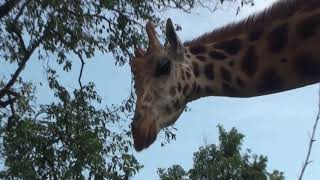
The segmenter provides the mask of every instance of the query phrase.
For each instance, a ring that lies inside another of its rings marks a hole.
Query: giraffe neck
[[[187,82],[189,89],[186,94],[189,99],[192,100],[205,96],[212,96],[250,97],[275,93],[297,88],[316,83],[320,81],[320,1],[316,0],[304,1],[304,4],[299,4],[303,0],[296,0],[294,5],[286,1],[286,8],[282,7],[283,12],[279,6],[284,6],[284,1],[281,1],[269,10],[257,15],[250,17],[246,20],[237,24],[228,26],[201,37],[193,41],[185,43],[185,58],[188,65],[193,72],[194,77]]]

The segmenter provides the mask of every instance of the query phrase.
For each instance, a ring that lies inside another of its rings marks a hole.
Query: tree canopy
[[[237,180],[254,180],[258,179],[263,180],[284,180],[284,173],[277,170],[269,173],[266,168],[267,166],[267,157],[262,155],[252,155],[249,149],[242,151],[242,144],[244,135],[240,133],[233,127],[228,133],[220,126],[218,126],[219,130],[219,144],[213,144],[201,146],[198,151],[194,153],[193,159],[194,163],[192,168],[186,172],[180,165],[174,165],[166,169],[162,168],[158,168],[158,174],[161,180],[185,180],[189,179],[194,180],[206,180],[211,179],[228,180],[232,179]]]

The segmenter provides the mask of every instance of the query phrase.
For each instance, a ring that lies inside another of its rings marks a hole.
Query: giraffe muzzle
[[[158,132],[157,127],[155,122],[147,119],[140,119],[134,118],[134,119],[131,125],[132,130],[132,134],[134,142],[134,147],[136,151],[140,151],[150,146],[156,139]]]

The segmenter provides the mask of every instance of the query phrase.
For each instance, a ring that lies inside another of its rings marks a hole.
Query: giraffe
[[[182,43],[177,34],[170,18],[167,20],[165,34],[168,43],[164,46],[159,41],[152,23],[148,21],[146,28],[149,44],[146,51],[140,48],[134,49],[135,56],[131,62],[131,68],[133,75],[137,97],[135,113],[131,126],[135,150],[140,151],[150,146],[155,140],[160,130],[175,123],[184,110],[187,103],[208,96],[222,96],[244,98],[252,97],[276,93],[320,82],[320,0],[280,0],[262,12],[250,16],[242,21],[219,28],[203,35],[193,40]]]

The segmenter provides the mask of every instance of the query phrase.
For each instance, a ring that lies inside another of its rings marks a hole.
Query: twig
[[[23,12],[30,1],[28,0],[26,0],[22,6],[21,7],[18,13],[14,19],[14,21],[12,22],[16,23],[21,15],[23,14]]]
[[[85,63],[83,58],[80,52],[73,49],[73,52],[77,55],[81,62],[81,66],[78,79],[78,80],[79,85],[82,91],[83,88],[82,82],[81,80],[83,73],[83,71]]]
[[[304,173],[308,165],[309,164],[313,161],[309,160],[313,144],[316,140],[314,139],[316,131],[317,126],[320,118],[320,84],[319,86],[319,90],[318,94],[319,98],[318,103],[318,110],[314,125],[313,126],[312,134],[310,138],[309,145],[306,158],[304,164],[303,162],[303,166],[299,177],[299,180],[302,180]]]
[[[200,0],[198,1],[197,1],[200,5],[200,7],[202,7],[210,11],[211,12],[215,12],[218,8],[219,4],[221,4],[220,0],[219,2],[217,1],[214,3],[215,5],[214,4],[212,9],[211,5],[207,5],[203,2]]]

